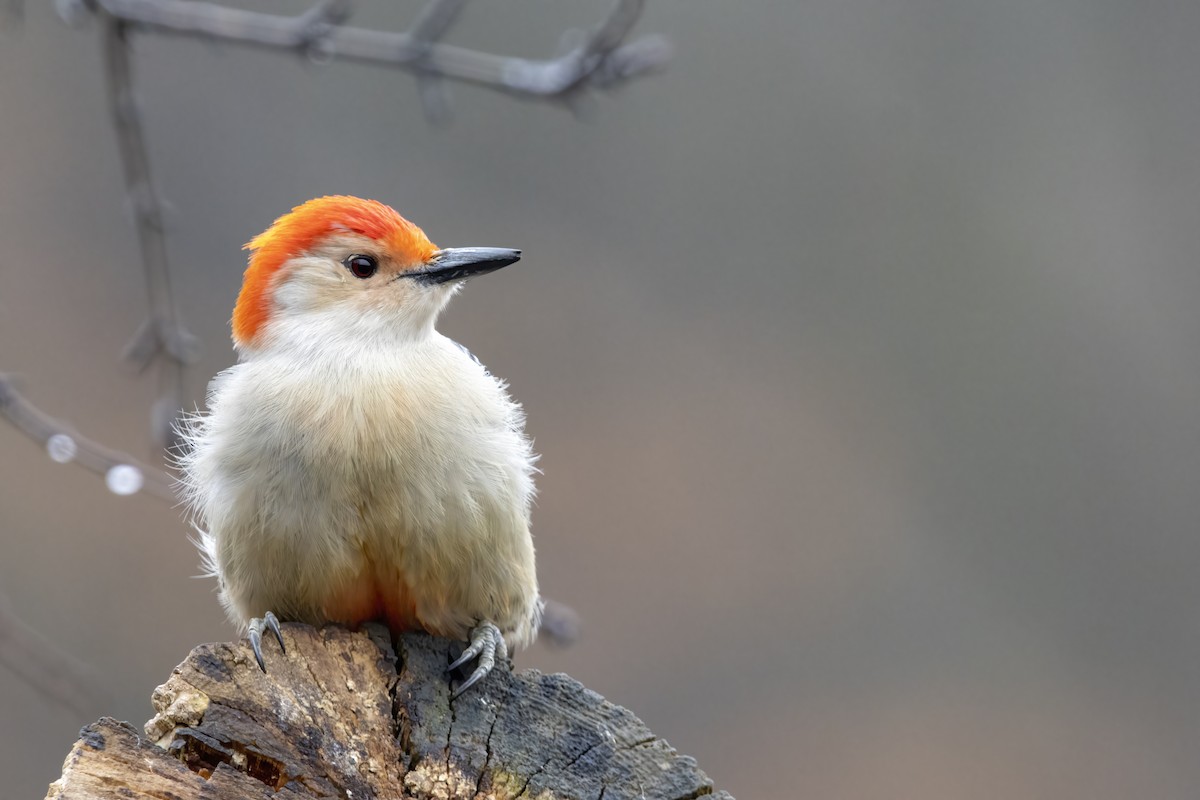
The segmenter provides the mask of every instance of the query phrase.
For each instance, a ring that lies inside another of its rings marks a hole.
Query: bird
[[[491,247],[438,247],[416,226],[383,202],[340,195],[315,198],[297,206],[244,245],[250,253],[231,322],[237,361],[209,384],[206,411],[191,414],[180,431],[184,446],[178,460],[183,498],[194,525],[205,572],[216,577],[219,599],[231,620],[246,629],[257,664],[266,673],[260,641],[269,630],[284,649],[279,620],[354,627],[380,620],[395,634],[418,630],[468,643],[450,671],[475,659],[475,668],[454,692],[454,698],[486,676],[498,660],[535,639],[542,611],[530,525],[536,461],[522,408],[469,350],[436,330],[438,315],[467,280],[518,262],[521,250]]]

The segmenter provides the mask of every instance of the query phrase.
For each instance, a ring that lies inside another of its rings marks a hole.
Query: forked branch
[[[349,0],[325,0],[299,16],[274,15],[188,0],[94,0],[104,14],[128,24],[170,34],[213,39],[255,47],[297,51],[318,57],[397,67],[425,78],[445,78],[472,83],[512,94],[561,100],[584,88],[609,88],[663,66],[670,57],[671,47],[663,37],[649,36],[625,42],[642,11],[645,0],[618,0],[608,18],[568,52],[552,59],[536,60],[502,56],[438,42],[465,5],[467,0],[432,0],[407,32],[386,32],[344,25],[350,14]]]

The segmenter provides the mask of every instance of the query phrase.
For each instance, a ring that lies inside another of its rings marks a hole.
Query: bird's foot
[[[268,611],[263,616],[251,619],[248,628],[248,637],[257,663],[263,673],[267,672],[261,649],[261,643],[263,632],[268,629],[272,632],[279,644],[282,652],[287,653],[277,617],[272,612]]]
[[[455,699],[489,673],[495,665],[497,658],[504,660],[508,655],[507,645],[498,627],[492,622],[484,621],[475,626],[470,633],[470,643],[457,660],[448,666],[448,671],[452,671],[472,659],[478,657],[478,663],[474,671],[453,693],[451,699]]]

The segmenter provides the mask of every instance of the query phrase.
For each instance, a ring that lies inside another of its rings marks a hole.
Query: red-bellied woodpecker
[[[264,630],[271,630],[283,646],[277,619],[311,623],[384,621],[395,632],[418,629],[471,642],[457,665],[478,658],[477,667],[455,695],[485,676],[510,645],[522,647],[535,637],[541,610],[529,524],[534,456],[523,432],[524,415],[504,386],[461,346],[434,330],[438,314],[467,278],[502,268],[520,259],[518,250],[477,247],[439,249],[415,226],[383,203],[342,196],[317,198],[294,208],[246,246],[252,251],[233,317],[233,336],[240,362],[218,376],[209,387],[208,413],[189,420],[181,468],[206,567],[218,577],[221,602],[234,622],[247,626],[257,662],[265,670],[260,643]]]

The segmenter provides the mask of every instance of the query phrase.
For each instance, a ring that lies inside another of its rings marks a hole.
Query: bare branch
[[[123,357],[143,370],[156,360],[161,362],[159,376],[160,394],[152,420],[156,440],[170,446],[176,417],[182,405],[184,367],[196,358],[199,342],[183,325],[172,295],[164,226],[163,204],[153,183],[147,148],[133,87],[126,22],[103,14],[105,52],[110,107],[115,127],[148,290],[149,315],[125,349]],[[310,27],[316,24],[314,19],[305,19]]]
[[[129,455],[107,447],[81,436],[69,425],[39,410],[16,390],[12,376],[0,372],[0,414],[28,437],[45,446],[53,459],[62,462],[74,462],[105,478],[111,490],[122,495],[142,491],[173,504],[176,500],[172,477],[161,469],[144,464]]]
[[[89,715],[100,705],[103,693],[98,687],[95,678],[85,666],[71,656],[58,649],[44,637],[17,617],[5,595],[0,592],[0,664],[48,700],[78,715]]]
[[[241,10],[193,0],[97,0],[97,4],[112,18],[128,24],[177,35],[210,38],[251,46],[308,51],[318,47],[324,57],[396,67],[425,77],[434,76],[462,81],[517,95],[559,99],[586,87],[607,88],[664,66],[672,50],[664,38],[652,36],[623,44],[641,13],[645,0],[618,0],[611,14],[583,43],[560,57],[541,61],[506,57],[435,42],[450,27],[466,0],[432,0],[408,32],[386,32],[342,26],[349,9],[342,3],[326,2],[299,16],[291,17]]]

